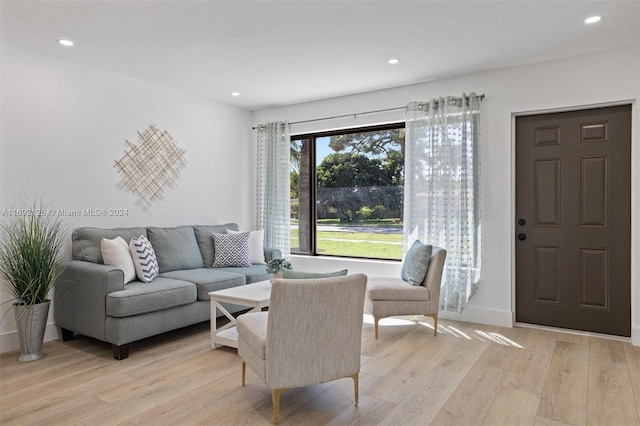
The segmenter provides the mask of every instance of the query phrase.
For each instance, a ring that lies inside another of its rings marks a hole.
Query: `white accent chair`
[[[242,384],[245,385],[246,363],[272,389],[273,423],[279,424],[280,396],[287,389],[312,385],[349,377],[354,380],[355,404],[358,405],[358,376],[361,360],[361,338],[363,319],[363,309],[367,278],[363,273],[332,278],[310,279],[273,279],[269,311],[243,314],[237,318],[238,342],[238,353],[242,360]]]
[[[369,277],[365,300],[365,311],[374,317],[375,338],[378,338],[378,323],[380,319],[391,316],[412,315],[422,315],[432,317],[434,321],[434,336],[437,335],[440,290],[443,271],[447,252],[443,247],[433,246],[432,253],[426,275],[420,285],[412,285],[400,278]]]

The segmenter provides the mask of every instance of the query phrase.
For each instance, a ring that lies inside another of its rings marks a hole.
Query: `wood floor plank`
[[[615,340],[596,337],[589,337],[589,358],[591,359],[595,357],[609,360],[613,362],[626,362],[626,357],[623,342]]]
[[[478,361],[479,366],[490,368],[494,368],[503,369],[509,371],[513,366],[515,361],[520,354],[521,349],[504,341],[500,343],[491,342]],[[497,336],[492,336],[498,341],[500,341]]]
[[[631,383],[626,362],[615,361],[616,356],[608,352],[606,357],[589,356],[589,371],[587,423],[593,425],[603,425],[607,424],[618,425],[640,425]],[[624,351],[620,348],[623,356]]]
[[[488,426],[503,425],[501,426],[522,425],[531,425],[535,423],[537,410],[540,399],[539,395],[534,393],[512,388],[504,385],[500,390],[489,410],[482,424]]]
[[[517,356],[505,380],[505,385],[521,390],[541,395],[545,382],[545,380],[559,333],[543,330],[530,330],[526,338],[522,344],[523,348],[519,351]]]
[[[202,407],[211,405],[213,401],[220,398],[220,395],[229,395],[242,390],[241,381],[239,371],[231,371],[226,374],[206,382],[202,385],[194,389],[187,392],[181,392],[174,398],[162,404],[153,407],[120,423],[122,425],[142,425],[179,423],[186,417],[190,416],[193,412]],[[251,384],[258,381],[257,375],[250,378],[248,374],[247,379],[247,384]]]
[[[209,402],[203,406],[193,406],[189,404],[190,410],[188,414],[175,421],[166,422],[162,419],[160,419],[161,424],[166,424],[179,426],[190,425],[221,425],[230,421],[243,412],[259,404],[263,404],[266,398],[270,398],[270,394],[268,390],[258,391],[250,387],[244,386],[240,386],[225,394],[213,393]]]
[[[565,423],[559,421],[547,419],[547,418],[536,416],[534,426],[570,426]]]
[[[92,392],[98,389],[111,386],[116,383],[130,379],[129,376],[116,372],[95,377],[77,385],[59,390],[47,387],[49,394],[43,398],[21,398],[21,403],[12,398],[11,394],[5,395],[2,391],[2,401],[0,413],[0,424],[6,424],[19,423],[25,420],[30,422],[34,419],[41,417],[45,419],[49,411],[58,407],[67,407],[86,396],[91,396]],[[90,416],[92,412],[83,412],[82,415]],[[5,403],[5,401],[11,401],[11,405]],[[31,424],[37,424],[35,421]]]
[[[458,339],[450,334],[443,334],[437,336],[438,342],[424,345],[420,347],[409,356],[396,368],[381,378],[378,382],[372,389],[365,391],[367,395],[382,400],[397,403],[404,399],[406,395],[412,392],[413,390],[423,378],[425,374],[432,370],[437,364],[441,362]]]
[[[631,379],[631,383],[633,391],[634,398],[636,403],[636,409],[638,417],[640,417],[640,378],[632,377]]]
[[[629,371],[629,375],[633,378],[640,379],[640,346],[633,346],[629,343],[625,343],[623,346],[625,353],[625,357]]]
[[[543,390],[537,414],[538,416],[571,424],[579,425],[586,424],[587,418],[588,356],[588,345],[561,341],[557,341]]]
[[[479,366],[477,364],[469,372],[432,421],[431,425],[447,425],[480,424],[487,414],[499,391],[508,370],[492,367]]]
[[[377,424],[394,408],[396,404],[363,395],[361,396],[357,407],[348,407],[330,421],[327,426],[361,425],[365,426],[368,425]]]
[[[559,333],[558,336],[558,340],[561,341],[571,343],[581,344],[585,344],[585,345],[589,343],[589,336],[583,334],[569,333]]]
[[[451,347],[447,354],[434,368],[430,370],[416,386],[413,391],[409,394],[382,420],[381,424],[386,425],[413,424],[429,424],[447,401],[486,348],[489,344],[476,341],[467,341],[463,339],[458,339],[455,345]]]
[[[101,411],[97,420],[101,422],[121,423],[132,417],[140,415],[150,408],[156,407],[166,404],[175,399],[178,394],[192,391],[217,378],[227,374],[235,374],[237,378],[240,373],[240,363],[219,362],[210,362],[207,366],[194,369],[186,368],[178,362],[175,367],[157,373],[143,379],[135,379],[124,384],[94,395],[97,398],[110,404],[110,409]]]
[[[388,344],[386,348],[368,359],[361,367],[362,372],[384,376],[394,370],[400,365],[417,350],[428,343],[429,338],[423,335],[423,330],[416,326],[412,331],[391,344]],[[437,338],[431,335],[431,339]]]
[[[100,412],[110,405],[91,396],[80,396],[82,397],[58,405],[52,406],[44,412],[41,412],[36,415],[31,415],[28,420],[19,421],[14,424],[27,426],[36,425],[74,425],[78,418],[78,413],[85,415],[89,415]]]

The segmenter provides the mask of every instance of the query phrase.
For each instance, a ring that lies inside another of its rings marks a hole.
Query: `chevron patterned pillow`
[[[141,235],[140,237],[132,239],[129,245],[129,248],[138,279],[143,282],[148,283],[158,276],[159,270],[157,259],[153,247],[147,238]]]
[[[251,263],[249,253],[249,244],[250,232],[243,232],[236,234],[221,234],[213,233],[214,247],[214,262],[212,267],[216,268],[223,267],[250,267]]]

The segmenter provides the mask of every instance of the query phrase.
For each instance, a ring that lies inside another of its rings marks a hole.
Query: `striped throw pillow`
[[[140,237],[132,239],[129,245],[129,248],[138,279],[143,282],[148,283],[158,276],[159,270],[157,259],[155,253],[151,244],[147,238],[141,235]]]

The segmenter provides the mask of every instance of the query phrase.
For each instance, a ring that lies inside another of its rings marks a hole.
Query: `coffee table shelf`
[[[250,284],[217,291],[209,292],[211,303],[211,348],[214,349],[221,345],[237,348],[238,344],[238,335],[235,325],[236,321],[234,317],[223,307],[221,303],[230,303],[251,308],[250,312],[257,312],[269,306],[271,287],[270,281],[263,281]],[[229,320],[230,322],[219,328],[217,327],[216,310],[218,308]]]

